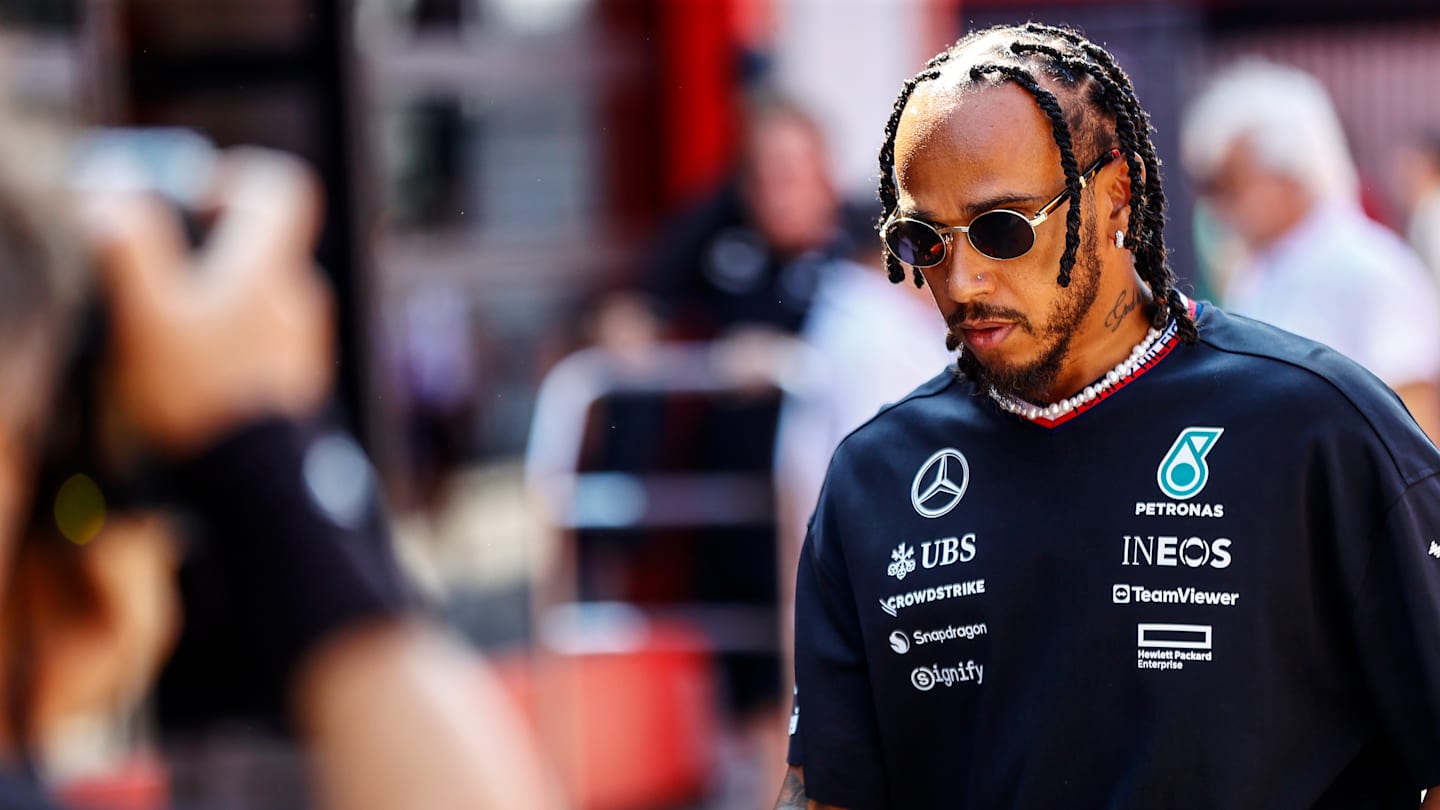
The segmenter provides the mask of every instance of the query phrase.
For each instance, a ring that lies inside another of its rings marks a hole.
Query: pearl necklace
[[[1177,323],[1172,320],[1163,333],[1152,327],[1141,342],[1135,346],[1129,356],[1095,382],[1073,396],[1047,406],[1037,405],[998,391],[992,386],[988,394],[1002,409],[1032,421],[1042,419],[1053,421],[1069,414],[1081,407],[1089,404],[1130,378],[1141,368],[1147,364],[1166,346],[1177,331]]]

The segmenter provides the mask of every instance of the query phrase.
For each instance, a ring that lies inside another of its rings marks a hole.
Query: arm
[[[309,255],[320,219],[318,196],[304,168],[267,152],[231,156],[216,194],[221,215],[201,251],[188,252],[168,211],[134,198],[94,199],[87,212],[113,325],[113,387],[122,414],[146,443],[181,468],[177,480],[188,508],[203,519],[252,620],[264,630],[256,655],[285,677],[325,806],[347,810],[403,807],[448,808],[558,808],[558,798],[514,712],[486,668],[417,620],[391,547],[367,465],[348,463],[342,478],[364,489],[360,498],[324,498],[304,476],[315,440],[335,433],[311,422],[327,397],[333,368],[332,303]]]
[[[810,800],[806,797],[804,787],[803,771],[801,767],[792,765],[788,769],[775,805],[773,810],[844,810],[831,805],[822,804]]]
[[[519,807],[551,810],[562,806],[553,781],[535,759],[532,737],[495,677],[481,661],[422,625],[394,620],[345,631],[312,654],[295,679],[296,716],[310,745],[323,807],[347,810],[386,810],[398,807],[468,810]]]
[[[1424,799],[1420,806],[1420,810],[1440,810],[1440,786],[1432,788],[1426,792]]]

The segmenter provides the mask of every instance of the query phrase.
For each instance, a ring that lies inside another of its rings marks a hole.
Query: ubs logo
[[[969,563],[976,555],[977,536],[973,533],[968,533],[961,537],[948,537],[921,543],[921,554],[920,565],[927,569],[947,566],[957,563]],[[887,575],[902,580],[917,569],[914,547],[902,542],[892,551],[886,570]]]
[[[963,497],[968,486],[969,475],[968,462],[963,454],[952,448],[945,448],[934,453],[919,469],[912,483],[911,494],[912,504],[917,513],[927,518],[936,518],[946,515],[955,508]]]

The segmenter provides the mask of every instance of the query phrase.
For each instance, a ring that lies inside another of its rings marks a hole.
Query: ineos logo
[[[945,448],[936,452],[920,467],[912,483],[911,494],[912,504],[918,514],[928,518],[936,518],[949,514],[962,499],[968,487],[969,473],[967,460],[963,454],[952,448]]]
[[[1181,538],[1177,536],[1136,536],[1124,535],[1121,564],[1128,566],[1140,565],[1195,568],[1208,567],[1222,569],[1229,567],[1232,561],[1231,540],[1223,537],[1210,541],[1197,537]]]

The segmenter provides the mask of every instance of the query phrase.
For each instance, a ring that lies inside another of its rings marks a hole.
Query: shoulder
[[[1393,391],[1370,371],[1330,347],[1258,321],[1228,313],[1206,304],[1199,326],[1200,344],[1216,353],[1211,361],[1199,367],[1231,396],[1253,399],[1255,406],[1285,417],[1291,421],[1319,421],[1330,436],[1350,434],[1387,455],[1406,480],[1435,472],[1434,448]]]
[[[1377,378],[1362,366],[1326,345],[1260,321],[1226,312],[1210,304],[1205,304],[1198,324],[1200,343],[1231,359],[1223,368],[1228,373],[1260,376],[1256,382],[1267,385],[1287,379],[1276,380],[1272,375],[1292,371],[1294,380],[1308,389],[1305,393],[1332,391],[1351,399],[1393,398],[1393,393]]]
[[[931,436],[975,408],[971,395],[974,386],[950,366],[898,400],[883,406],[872,416],[844,435],[835,447],[826,475],[825,492],[833,499],[839,490],[845,493],[841,499],[897,475],[914,463],[915,455]]]
[[[883,407],[873,416],[846,435],[837,448],[836,457],[863,455],[909,443],[918,427],[931,424],[954,413],[954,409],[967,407],[969,398],[965,394],[970,388],[968,381],[957,373],[954,366],[949,366],[902,398]]]

